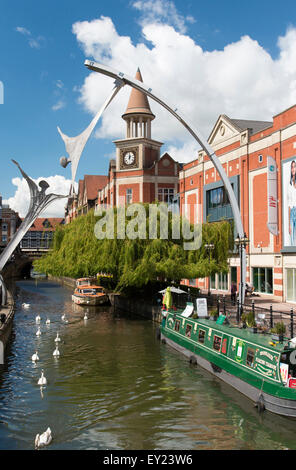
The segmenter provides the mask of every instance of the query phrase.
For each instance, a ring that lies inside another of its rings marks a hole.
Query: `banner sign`
[[[278,208],[277,185],[277,168],[276,163],[273,157],[267,155],[267,187],[268,209],[268,219],[267,226],[269,231],[274,235],[278,235]]]

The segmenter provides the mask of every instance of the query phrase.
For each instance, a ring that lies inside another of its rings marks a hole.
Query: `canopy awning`
[[[182,290],[178,288],[172,287],[170,287],[170,289],[171,293],[182,294],[187,294],[187,292]],[[166,289],[165,289],[161,291],[159,291],[159,293],[164,294],[166,291]]]

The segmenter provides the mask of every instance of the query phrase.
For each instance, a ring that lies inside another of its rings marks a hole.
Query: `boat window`
[[[247,351],[247,355],[246,362],[248,366],[253,367],[255,355],[255,350],[250,348],[248,348]]]
[[[192,325],[188,324],[187,323],[186,330],[186,336],[190,338],[191,336]]]
[[[180,329],[180,320],[176,320],[174,329],[178,332]]]
[[[213,348],[217,351],[220,351],[221,345],[221,340],[222,338],[218,336],[214,336],[213,344]]]
[[[205,331],[203,330],[199,330],[198,340],[200,343],[204,343],[205,339]]]

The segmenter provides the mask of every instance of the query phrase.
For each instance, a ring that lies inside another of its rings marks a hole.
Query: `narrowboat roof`
[[[198,319],[188,318],[183,317],[177,312],[172,312],[168,312],[172,315],[177,314],[179,318],[193,322],[197,322],[200,324],[208,327],[222,332],[226,334],[234,336],[243,340],[247,342],[256,344],[256,345],[270,349],[279,352],[286,352],[288,349],[284,349],[284,347],[288,342],[288,338],[284,339],[284,343],[272,343],[275,345],[271,345],[270,342],[272,342],[271,335],[269,334],[252,333],[246,329],[240,328],[231,324],[227,325],[223,325],[217,324],[215,320],[196,318]],[[289,347],[289,349],[289,350],[294,349]]]

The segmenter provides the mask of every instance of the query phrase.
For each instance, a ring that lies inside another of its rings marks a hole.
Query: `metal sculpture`
[[[68,159],[64,156],[60,158],[60,162],[61,166],[65,168],[71,162],[72,183],[70,191],[72,195],[74,192],[74,184],[77,170],[80,158],[84,148],[93,130],[101,116],[104,111],[114,98],[124,84],[121,80],[117,78],[114,83],[114,87],[111,93],[103,104],[102,106],[89,125],[82,133],[75,137],[70,137],[66,135],[57,127],[58,131],[60,134],[65,144],[66,150],[69,156]]]
[[[238,203],[230,182],[226,174],[220,161],[217,157],[214,151],[208,143],[195,128],[184,119],[179,111],[177,114],[178,109],[170,106],[162,99],[159,96],[152,92],[152,88],[147,86],[143,83],[129,76],[122,72],[119,72],[112,68],[89,60],[85,60],[84,64],[88,69],[105,75],[115,79],[119,79],[124,83],[144,93],[152,99],[162,106],[174,116],[188,131],[199,144],[208,156],[218,172],[227,192],[232,209],[235,223],[237,231],[240,237],[244,237],[244,231],[239,208]],[[239,300],[241,306],[244,302],[246,275],[246,252],[245,248],[242,248],[241,259],[241,275],[239,295]]]
[[[19,169],[22,175],[26,180],[28,184],[30,192],[30,204],[27,214],[19,228],[3,251],[0,256],[0,285],[2,288],[2,305],[5,305],[7,301],[7,292],[3,278],[1,274],[4,267],[18,245],[35,220],[46,207],[54,201],[68,196],[52,194],[46,194],[46,190],[49,188],[49,184],[45,180],[39,181],[39,189],[35,182],[25,173],[16,161],[12,160],[12,161]]]

